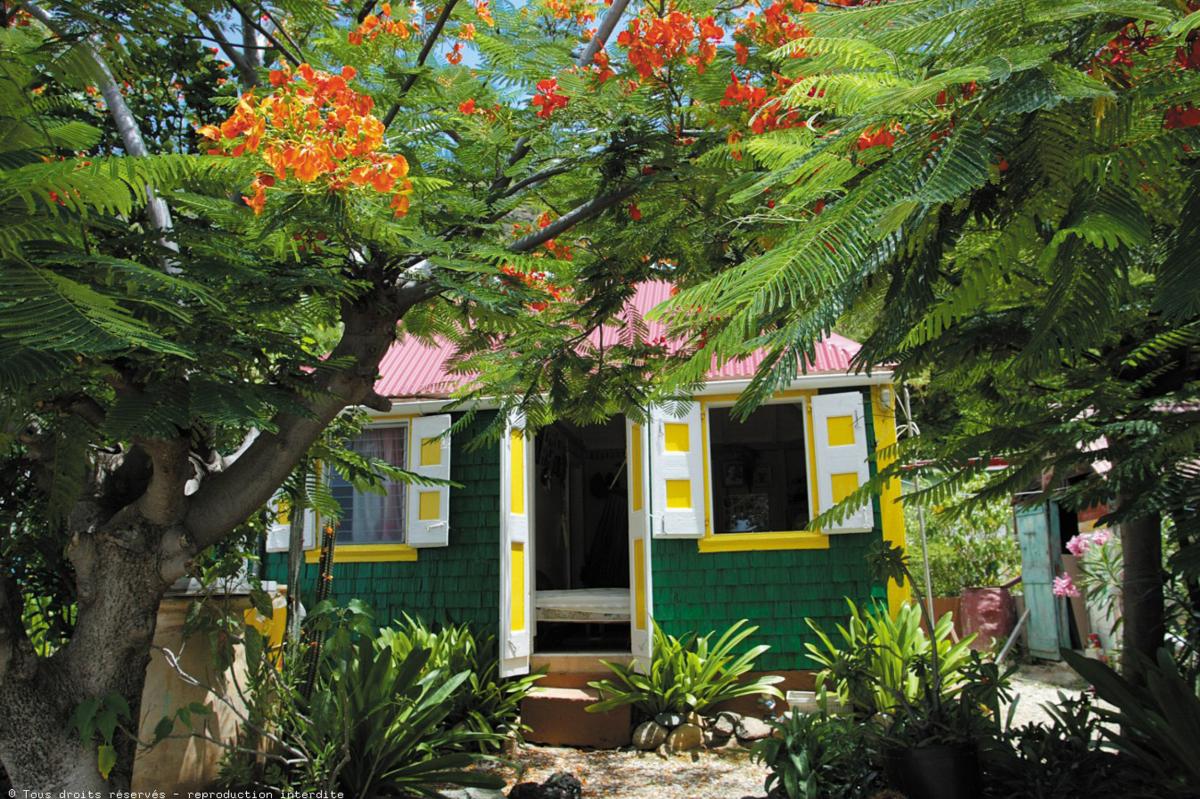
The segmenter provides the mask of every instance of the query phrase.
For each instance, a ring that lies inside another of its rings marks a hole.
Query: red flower
[[[543,118],[549,118],[554,111],[567,105],[570,99],[566,96],[558,93],[558,86],[556,78],[549,78],[537,82],[537,92],[531,102],[532,106],[540,106],[536,116]]]
[[[628,211],[630,218],[634,221],[640,221],[643,215],[640,209],[635,202],[628,205]]]
[[[1185,106],[1175,106],[1166,112],[1164,120],[1164,127],[1168,129],[1190,128],[1200,126],[1200,109],[1189,103]]]
[[[458,109],[461,113],[469,115],[476,112],[476,101],[472,98],[461,103],[458,107]]]

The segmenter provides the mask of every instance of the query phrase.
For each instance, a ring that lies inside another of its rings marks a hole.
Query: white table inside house
[[[614,623],[628,623],[630,619],[630,592],[628,588],[592,588],[588,589],[537,591],[535,597],[537,620],[547,622]]]

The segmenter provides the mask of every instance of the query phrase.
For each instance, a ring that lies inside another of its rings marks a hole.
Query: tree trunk
[[[119,728],[112,737],[118,760],[106,781],[98,771],[98,739],[84,742],[72,721],[76,708],[86,700],[119,694],[130,707],[131,718],[119,721],[129,733],[138,734],[140,702],[160,600],[168,584],[159,571],[159,558],[149,542],[160,540],[148,526],[140,525],[131,530],[77,536],[69,550],[80,579],[76,629],[69,643],[49,658],[25,658],[23,663],[12,663],[0,685],[0,758],[18,795],[25,790],[51,793],[98,791],[105,797],[111,789],[129,789],[137,742]]]
[[[1165,632],[1161,518],[1156,514],[1138,518],[1121,524],[1120,531],[1124,571],[1122,588],[1123,598],[1123,644],[1122,663],[1125,673],[1132,677],[1139,671],[1139,655],[1153,659],[1157,650],[1163,646]]]

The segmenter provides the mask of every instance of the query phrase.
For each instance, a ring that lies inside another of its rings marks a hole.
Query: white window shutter
[[[524,415],[514,411],[508,418],[501,443],[500,529],[500,648],[501,652],[500,675],[506,677],[529,673],[536,618],[534,583],[535,578],[533,544],[530,526],[533,508],[534,438],[526,433]]]
[[[281,497],[278,495],[268,503],[268,510],[270,514],[270,521],[268,525],[265,550],[269,553],[287,552],[289,548],[290,532],[290,516],[284,512],[280,504]]]
[[[662,408],[652,407],[650,411],[650,468],[652,488],[652,536],[659,538],[702,538],[705,530],[705,515],[703,485],[703,456],[701,430],[701,409],[699,403],[691,402],[683,416],[675,417]]]
[[[406,542],[413,547],[446,547],[449,542],[449,487],[411,484],[408,489]],[[418,417],[412,421],[409,455],[409,470],[424,477],[446,480],[450,479],[451,439],[447,432],[452,424],[450,414]]]
[[[852,391],[843,393],[815,395],[811,400],[817,479],[818,511],[824,513],[869,480],[868,450],[863,396],[860,392]],[[874,528],[873,504],[869,501],[848,516],[839,524],[826,526],[824,533],[868,532]]]

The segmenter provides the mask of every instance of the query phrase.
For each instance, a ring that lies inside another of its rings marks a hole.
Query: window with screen
[[[385,480],[383,494],[359,490],[335,472],[329,474],[330,490],[342,509],[337,534],[337,542],[351,544],[403,543],[405,539],[406,517],[406,484]],[[368,428],[353,440],[350,448],[364,456],[380,459],[398,467],[407,468],[408,425]]]
[[[736,419],[727,407],[710,408],[708,418],[710,485],[712,489],[713,532],[717,534],[796,531],[805,529],[810,519],[807,460],[803,406],[795,403],[763,405],[743,421]]]

